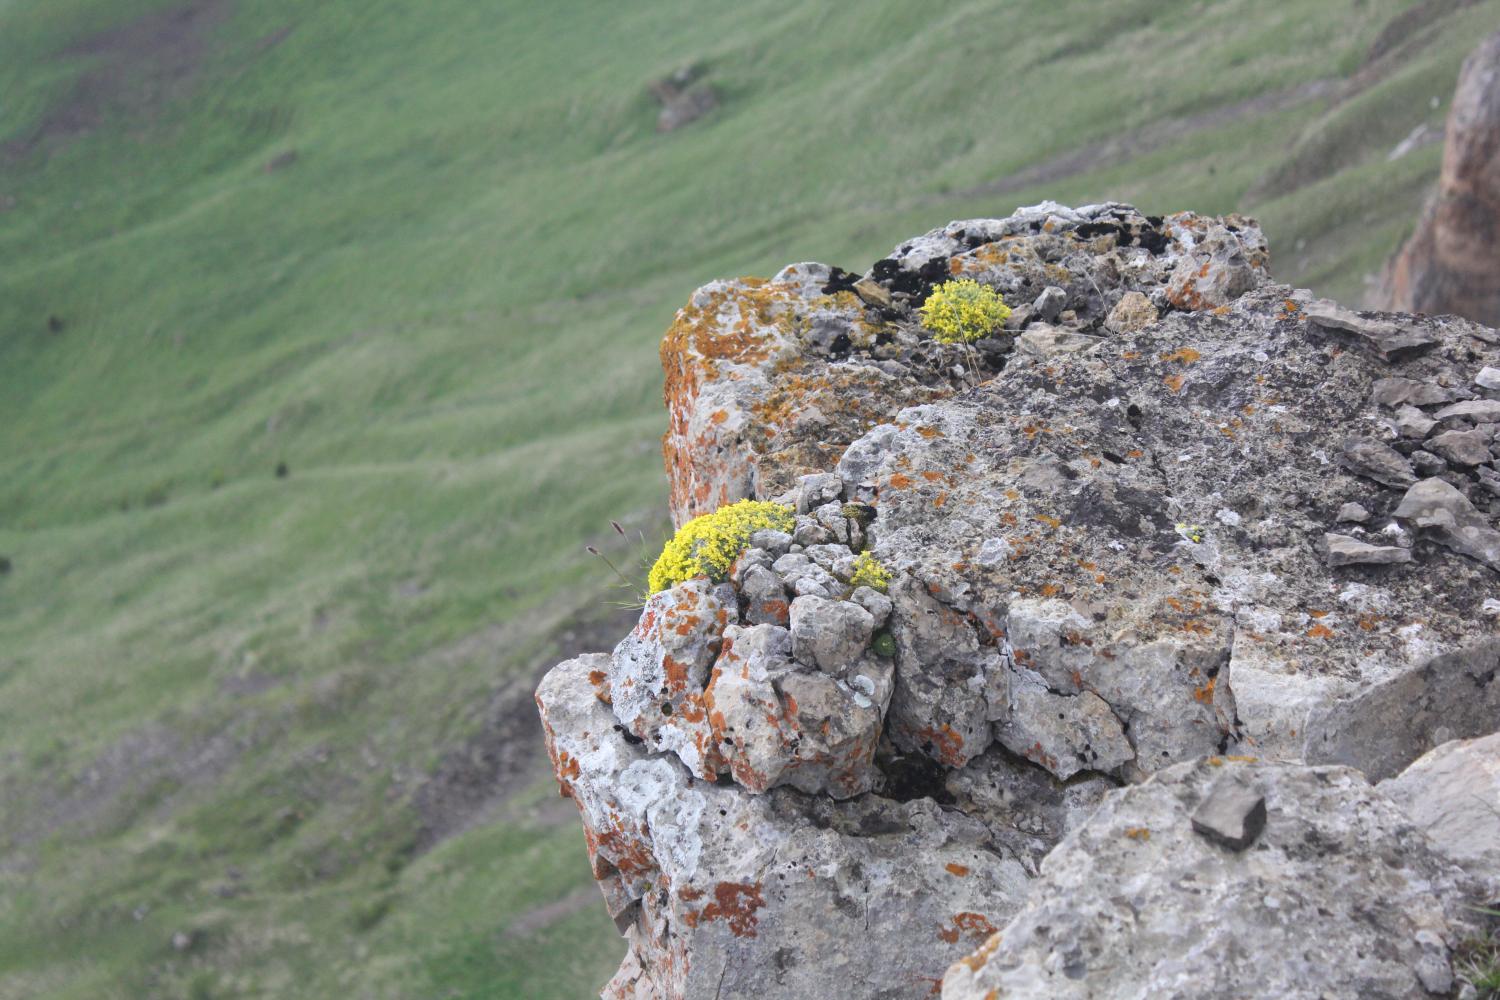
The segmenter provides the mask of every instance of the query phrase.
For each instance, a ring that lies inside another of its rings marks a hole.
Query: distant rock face
[[[1454,314],[1500,327],[1500,32],[1487,38],[1465,61],[1447,121],[1444,159],[1438,189],[1429,201],[1416,230],[1392,262],[1387,278],[1390,308],[1433,314]]]
[[[1266,863],[1268,883],[1294,885],[1308,860],[1279,838],[1292,828],[1350,840],[1368,832],[1417,875],[1378,882],[1425,913],[1442,911],[1418,882],[1440,868],[1395,821],[1348,815],[1394,808],[1333,763],[1389,778],[1440,743],[1500,729],[1500,434],[1500,336],[1470,321],[1354,312],[1269,280],[1264,237],[1246,218],[1148,217],[1119,204],[1072,209],[1049,203],[1000,219],[958,221],[903,243],[862,277],[820,264],[794,264],[769,281],[716,282],[696,291],[662,344],[670,425],[663,446],[677,523],[744,497],[782,501],[796,513],[793,532],[758,532],[723,581],[691,580],[654,596],[616,651],[559,665],[537,693],[558,778],[580,808],[597,877],[632,949],[607,996],[929,997],[950,965],[1027,907],[1044,860],[1117,787],[1149,781],[1188,843]],[[936,343],[916,312],[935,284],[957,276],[992,285],[1015,307],[1005,330],[972,346]],[[1426,922],[1361,975],[1387,996],[1441,981],[1451,934]],[[1245,758],[1279,763],[1251,771],[1262,786],[1210,789],[1203,782]],[[1367,863],[1352,856],[1318,890],[1362,892]],[[891,573],[886,593],[855,584],[855,558],[874,558]],[[1257,952],[1220,970],[1223,996],[1270,955]],[[1164,884],[1139,891],[1167,901],[1177,890]],[[1328,829],[1308,810],[1326,799]]]

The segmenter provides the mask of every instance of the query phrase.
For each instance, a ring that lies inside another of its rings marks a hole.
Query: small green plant
[[[854,587],[867,586],[882,593],[886,592],[891,579],[891,572],[868,551],[864,551],[856,558],[850,582]]]
[[[612,559],[593,544],[587,544],[584,549],[590,554],[601,560],[620,581],[620,585],[630,594],[630,599],[613,603],[620,608],[640,608],[644,606],[646,597],[638,578],[634,580],[624,572],[619,567]],[[644,573],[652,561],[644,533],[637,529],[637,534],[641,548],[635,559],[637,572]],[[618,521],[611,519],[609,523],[617,535],[629,542],[629,536],[624,528]]]
[[[972,343],[1000,329],[1011,313],[1011,309],[994,289],[970,279],[949,280],[935,288],[920,309],[923,326],[930,331],[938,342],[947,344]]]
[[[664,547],[648,575],[648,592],[653,594],[680,582],[702,575],[715,582],[724,581],[733,562],[748,545],[751,534],[758,530],[769,529],[789,532],[795,527],[795,518],[791,509],[783,505],[764,501],[743,500],[688,521]]]
[[[881,630],[874,635],[871,645],[872,650],[879,656],[886,659],[894,658],[897,650],[895,640],[889,631]]]
[[[1500,1000],[1500,935],[1492,927],[1460,943],[1455,952],[1455,970],[1463,980],[1474,987],[1479,1000]],[[1500,910],[1475,907],[1476,911],[1491,918],[1500,917]]]

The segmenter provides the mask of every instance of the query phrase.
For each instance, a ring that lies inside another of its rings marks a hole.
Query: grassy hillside
[[[587,996],[617,963],[620,946],[591,886],[573,813],[545,778],[529,694],[539,669],[571,648],[605,648],[621,628],[608,580],[581,550],[588,541],[612,547],[611,516],[658,537],[664,528],[656,338],[697,283],[810,258],[861,269],[904,237],[957,217],[1000,214],[1035,200],[1130,200],[1149,210],[1251,211],[1267,226],[1279,275],[1350,300],[1410,226],[1440,157],[1435,143],[1388,155],[1416,127],[1440,125],[1462,55],[1500,13],[1500,1],[1280,0],[972,2],[949,5],[575,0],[569,3],[0,0],[0,558],[0,847],[0,998]],[[724,104],[700,123],[660,136],[648,83],[690,62],[702,65]]]

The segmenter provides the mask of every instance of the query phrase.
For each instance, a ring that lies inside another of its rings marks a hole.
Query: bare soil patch
[[[7,158],[18,159],[40,150],[49,152],[90,133],[109,121],[150,121],[163,106],[190,94],[211,47],[216,29],[227,20],[232,8],[232,0],[187,0],[78,41],[58,53],[57,59],[86,61],[89,65],[68,93],[30,129],[0,145]]]

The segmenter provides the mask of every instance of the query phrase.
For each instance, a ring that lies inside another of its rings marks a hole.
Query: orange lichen
[[[982,914],[971,911],[961,911],[951,918],[951,927],[939,926],[938,937],[948,944],[956,944],[961,936],[965,934],[976,940],[980,940],[996,933],[997,928]]]
[[[750,884],[726,882],[718,882],[714,889],[714,901],[705,906],[697,916],[703,921],[724,920],[735,937],[755,937],[758,920],[754,912],[765,906],[761,893],[761,883]]]
[[[918,732],[918,738],[930,744],[937,753],[939,761],[948,767],[961,767],[966,761],[963,753],[964,741],[962,736],[947,723],[943,723],[938,727],[926,727]]]
[[[1175,374],[1164,377],[1163,383],[1175,393],[1180,392],[1185,382],[1184,376]]]
[[[1141,827],[1127,827],[1124,832],[1126,837],[1140,842],[1144,842],[1149,840],[1151,835],[1149,828]]]
[[[1160,360],[1170,362],[1178,362],[1184,364],[1192,364],[1201,359],[1201,352],[1186,346],[1175,351],[1161,354]]]
[[[945,865],[945,869],[951,874],[958,877],[965,877],[971,872],[968,867],[961,864],[950,862]]]
[[[1306,634],[1311,638],[1326,639],[1330,638],[1334,636],[1334,631],[1325,625],[1318,623],[1308,630]]]

